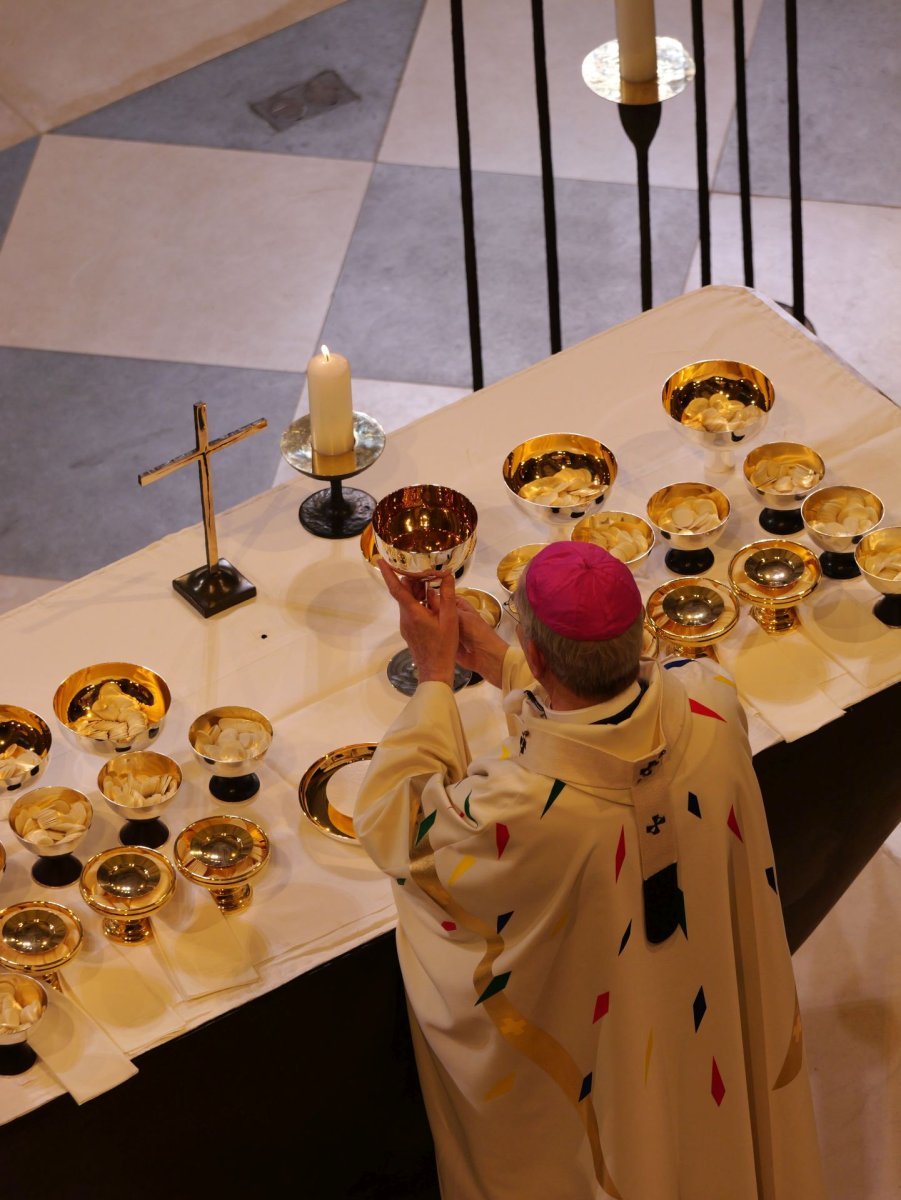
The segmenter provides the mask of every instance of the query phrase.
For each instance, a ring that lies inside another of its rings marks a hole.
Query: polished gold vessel
[[[184,877],[209,891],[222,913],[240,911],[251,903],[253,891],[250,881],[265,867],[270,855],[270,840],[259,825],[237,816],[226,815],[202,818],[188,826],[177,836],[174,847],[175,865]]]
[[[236,803],[248,800],[259,791],[260,781],[256,771],[261,764],[271,744],[273,729],[269,719],[255,709],[241,706],[220,706],[208,710],[195,719],[188,730],[188,740],[198,762],[211,773],[209,790],[216,799],[226,803]],[[227,722],[246,722],[260,730],[257,739],[247,749],[236,747],[233,740],[221,749],[209,743],[213,734],[222,728],[223,719]]]
[[[9,812],[9,825],[23,849],[39,858],[32,869],[32,878],[46,887],[61,887],[76,882],[83,866],[73,853],[93,822],[93,808],[87,797],[74,789],[59,786],[40,787],[16,800]]]
[[[146,667],[124,662],[108,662],[85,667],[66,678],[58,687],[53,698],[54,713],[66,734],[76,746],[104,756],[147,748],[158,735],[171,703],[171,695],[167,684],[157,673]],[[125,697],[121,704],[127,705],[134,719],[129,723],[105,718],[94,711],[104,703],[101,693],[105,685],[113,685],[116,694]]]
[[[39,980],[18,972],[0,974],[0,1001],[11,1001],[15,1022],[7,1026],[0,1023],[0,1076],[12,1076],[22,1074],[33,1066],[37,1057],[35,1053],[27,1043],[29,1037],[45,1014],[48,1001],[46,989]]]
[[[381,557],[376,546],[374,530],[371,521],[365,527],[360,535],[360,546],[361,552],[368,565],[377,570],[379,561]]]
[[[739,599],[749,604],[751,615],[768,634],[781,634],[794,630],[801,623],[796,608],[817,586],[822,576],[817,556],[801,544],[783,539],[766,539],[746,545],[733,556],[729,566],[729,577],[732,588]]]
[[[874,605],[873,612],[884,624],[895,627],[901,626],[901,526],[881,528],[865,535],[855,548],[855,559],[862,576],[873,589],[881,594],[881,598]]]
[[[880,498],[870,490],[859,486],[835,485],[818,489],[806,497],[801,507],[801,514],[806,532],[811,539],[822,551],[820,562],[823,573],[830,578],[843,579],[856,577],[860,573],[855,557],[855,549],[862,539],[878,525],[884,514],[884,505]]]
[[[512,500],[521,510],[542,523],[555,527],[570,526],[588,513],[597,511],[605,502],[616,477],[617,465],[613,452],[596,439],[583,435],[567,433],[555,433],[532,438],[518,445],[506,456],[502,468],[502,477]],[[540,492],[542,485],[553,495],[555,481],[562,472],[578,472],[585,478],[578,498],[563,496],[559,499],[531,498],[521,493],[531,487]]]
[[[95,855],[85,864],[80,881],[81,895],[90,908],[103,918],[102,927],[105,936],[116,942],[131,944],[144,942],[153,936],[150,917],[172,898],[176,879],[174,868],[165,856],[148,847],[112,847]]]
[[[709,484],[697,482],[682,482],[666,486],[652,494],[647,503],[648,518],[669,548],[664,559],[666,567],[676,575],[700,575],[710,570],[715,562],[711,548],[722,536],[731,512],[730,502],[723,492]],[[696,516],[697,528],[693,528],[681,519],[684,510]],[[708,509],[706,513],[701,511],[702,507]]]
[[[65,906],[49,901],[30,900],[12,904],[0,910],[0,964],[8,969],[36,976],[60,991],[58,973],[80,949],[83,939],[83,927],[77,915]]]
[[[456,589],[457,597],[466,600],[470,605],[492,629],[496,629],[502,618],[502,606],[495,596],[485,590],[466,587]]]
[[[345,746],[330,752],[319,759],[308,768],[301,779],[298,791],[301,810],[314,826],[325,835],[338,841],[357,844],[352,820],[333,806],[328,799],[328,789],[330,781],[344,767],[371,759],[378,743],[370,742]]]
[[[716,658],[714,644],[724,638],[736,624],[739,614],[738,605],[732,592],[717,580],[703,577],[689,581],[671,580],[657,588],[648,599],[646,609],[648,620],[655,631],[670,650],[684,657],[697,657],[704,655]]]
[[[43,773],[48,763],[52,739],[49,728],[42,718],[29,710],[14,705],[0,705],[0,794],[15,792],[34,785]]]
[[[682,435],[705,451],[707,468],[716,473],[732,470],[735,464],[734,451],[762,433],[775,399],[773,384],[763,372],[753,366],[733,360],[704,360],[683,366],[668,378],[663,386],[662,399],[664,411],[676,424]],[[706,401],[710,401],[712,411],[719,405],[727,415],[707,419],[708,428],[698,420],[696,412]]]
[[[497,578],[502,588],[508,594],[504,605],[514,619],[518,620],[514,596],[520,577],[529,561],[550,543],[532,543],[515,548],[506,554],[499,562],[497,568]]]
[[[625,563],[634,574],[646,561],[655,543],[654,531],[650,524],[640,516],[628,512],[608,510],[604,512],[590,514],[577,522],[572,533],[572,540],[593,543],[606,550]]]
[[[821,484],[826,469],[823,459],[815,450],[805,444],[793,442],[771,442],[755,448],[743,460],[743,474],[749,493],[763,506],[758,523],[771,535],[784,537],[802,530],[804,525],[799,508],[805,498]]]
[[[461,493],[445,486],[424,484],[405,487],[391,493],[378,502],[373,514],[372,523],[377,551],[396,572],[420,578],[436,577],[447,572],[455,574],[465,565],[475,548],[478,518],[477,512],[471,501]]]
[[[168,829],[159,816],[174,799],[182,783],[182,770],[175,761],[167,756],[151,751],[138,751],[124,754],[108,761],[98,774],[98,786],[108,806],[124,823],[120,830],[120,841],[126,845],[138,845],[156,849],[168,839]],[[166,779],[171,781],[165,793],[156,792],[156,800],[147,795],[150,781],[161,781]]]

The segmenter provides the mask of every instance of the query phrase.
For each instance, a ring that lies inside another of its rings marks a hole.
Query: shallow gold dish
[[[793,631],[801,623],[795,608],[819,585],[821,574],[819,559],[806,546],[783,539],[766,539],[746,545],[733,556],[729,566],[729,579],[733,590],[739,599],[751,605],[751,615],[769,635]]]
[[[0,705],[0,794],[12,792],[32,786],[36,783],[47,766],[52,740],[50,729],[42,718],[26,709],[11,705]],[[22,762],[14,769],[12,764],[22,751],[28,751],[26,758],[37,757],[38,762]]]
[[[189,881],[209,890],[220,911],[227,913],[239,911],[251,903],[253,891],[250,881],[260,872],[269,860],[270,840],[259,825],[237,816],[225,815],[202,818],[190,824],[177,836],[174,846],[175,866]]]
[[[80,949],[83,939],[83,927],[76,914],[64,906],[51,901],[21,901],[0,910],[0,965],[11,970],[37,976],[59,990],[58,972]]]
[[[149,668],[125,662],[108,662],[85,667],[73,673],[58,686],[53,698],[54,713],[68,737],[79,747],[104,756],[147,748],[158,734],[171,704],[171,692],[162,677]],[[94,705],[98,703],[100,689],[107,683],[113,684],[135,703],[140,713],[142,728],[132,734],[113,734],[109,737],[81,732],[78,726],[95,718]]]
[[[86,903],[103,918],[102,926],[104,934],[113,941],[128,944],[136,944],[147,940],[153,936],[150,916],[170,900],[175,890],[176,876],[173,866],[165,856],[148,847],[112,847],[95,855],[85,864],[80,881],[81,894]]]
[[[325,835],[341,842],[358,844],[353,828],[352,820],[332,806],[328,799],[328,784],[338,771],[349,765],[370,760],[378,744],[370,742],[342,747],[323,756],[311,765],[304,774],[300,782],[298,791],[301,810],[314,826]]]
[[[502,476],[512,501],[528,515],[550,525],[567,525],[600,508],[606,500],[617,474],[617,463],[612,451],[596,439],[583,435],[568,433],[554,433],[528,439],[509,452],[502,465]],[[558,500],[527,497],[521,494],[523,488],[550,479],[565,469],[589,472],[590,478],[585,485],[586,495],[568,502],[566,496]]]
[[[704,653],[713,653],[712,646],[728,634],[738,621],[739,609],[735,598],[730,590],[717,580],[702,577],[690,580],[671,580],[656,589],[649,597],[646,608],[649,621],[661,639],[677,652],[687,657],[696,657]]]

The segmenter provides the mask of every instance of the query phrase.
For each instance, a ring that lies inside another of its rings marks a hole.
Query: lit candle
[[[311,426],[311,439],[314,450],[323,455],[339,455],[352,450],[354,441],[352,399],[350,366],[346,358],[331,351],[323,344],[320,354],[314,356],[308,364],[307,379]]]
[[[655,79],[657,74],[656,36],[654,0],[615,0],[617,38],[619,46],[620,77],[629,82],[643,82]]]

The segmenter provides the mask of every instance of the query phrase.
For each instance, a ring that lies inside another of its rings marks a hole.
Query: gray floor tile
[[[804,198],[885,206],[901,205],[901,70],[898,51],[901,44],[901,7],[896,0],[866,0],[854,5],[842,0],[798,0],[798,20],[802,190]],[[748,65],[748,115],[751,189],[754,195],[788,196],[787,103],[786,99],[784,5],[782,0],[765,0]],[[737,143],[733,121],[716,178],[716,190],[738,192]]]
[[[0,573],[75,579],[165,535],[201,520],[198,474],[192,464],[145,488],[138,487],[137,475],[194,447],[193,402],[207,401],[210,434],[213,440],[259,417],[267,417],[269,428],[212,457],[215,503],[218,512],[270,487],[278,458],[279,435],[291,420],[303,382],[303,375],[11,349],[0,349],[0,410],[4,415],[4,504],[0,519]],[[198,535],[197,566],[204,561],[203,539]]]
[[[334,8],[151,87],[60,128],[59,133],[339,158],[374,159],[424,0],[348,0]],[[248,106],[330,68],[361,98],[276,132]]]
[[[376,165],[322,336],[327,343],[342,347],[360,376],[468,387],[472,379],[457,172],[448,169]],[[549,351],[541,181],[528,177],[477,172],[475,178],[477,239],[485,382],[495,381],[544,357]],[[640,312],[637,197],[632,186],[560,180],[556,189],[564,344],[571,344]],[[652,193],[652,222],[658,247],[655,303],[681,293],[696,239],[694,193],[661,188]]]
[[[0,152],[0,246],[5,237],[40,139],[32,138]]]

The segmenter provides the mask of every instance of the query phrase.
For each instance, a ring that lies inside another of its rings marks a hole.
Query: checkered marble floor
[[[351,359],[355,405],[393,429],[466,393],[471,386],[447,0],[158,0],[153,23],[114,0],[0,0],[0,24],[13,34],[0,45],[0,400],[4,441],[4,500],[0,526],[0,610],[23,603],[55,582],[80,576],[200,518],[196,479],[186,470],[144,491],[136,475],[193,444],[193,402],[205,399],[214,438],[261,416],[270,427],[215,462],[217,507],[227,507],[291,475],[277,451],[280,431],[305,408],[305,363],[323,340]],[[807,315],[825,342],[888,395],[901,398],[901,141],[898,0],[799,0]],[[529,0],[466,0],[465,13],[486,378],[496,380],[549,353]],[[586,52],[614,35],[613,5],[595,0],[544,0],[560,245],[564,344],[571,344],[640,311],[635,161],[614,107],[587,92],[578,69]],[[898,1083],[896,994],[871,994],[840,948],[850,938],[848,913],[824,925],[798,959],[801,977],[818,990],[831,970],[832,989],[813,1030],[822,1068],[821,1102],[834,1196],[885,1200],[898,1194],[901,1171],[891,1155],[886,1077]],[[756,287],[778,300],[791,301],[782,0],[745,0]],[[690,90],[665,104],[650,161],[657,303],[698,286],[693,103]],[[733,97],[731,0],[707,0],[706,15],[714,283],[743,283]],[[250,105],[327,70],[335,71],[358,98],[276,132]],[[658,31],[691,44],[689,5],[682,0],[656,0]],[[843,1106],[832,1093],[852,1068],[867,1092]],[[878,865],[882,882],[897,870],[897,856]]]

